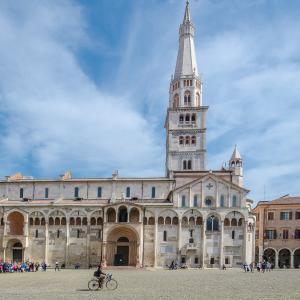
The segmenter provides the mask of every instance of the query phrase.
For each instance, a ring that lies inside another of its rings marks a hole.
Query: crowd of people
[[[41,263],[41,264],[37,262],[36,263],[32,262],[17,262],[11,263],[13,262],[0,262],[0,273],[5,273],[24,272],[30,272],[45,271],[47,270],[47,266],[45,262]]]
[[[266,260],[262,260],[264,261],[257,262],[255,265],[255,262],[250,263],[249,265],[247,264],[243,264],[243,268],[245,272],[252,272],[253,274],[255,267],[257,271],[258,272],[263,272],[261,273],[268,272],[269,272],[274,269],[274,264]]]

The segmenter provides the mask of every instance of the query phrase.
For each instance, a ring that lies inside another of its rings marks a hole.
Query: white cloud
[[[0,144],[2,156],[1,160],[6,166],[5,172],[11,172],[28,169],[40,175],[55,175],[67,168],[73,167],[76,173],[88,176],[103,174],[109,175],[112,169],[119,168],[124,176],[128,170],[131,175],[138,174],[156,175],[163,160],[161,156],[162,150],[156,144],[153,129],[138,112],[133,109],[130,103],[130,99],[111,93],[109,95],[101,91],[81,70],[74,53],[83,41],[89,41],[84,29],[85,24],[79,7],[68,1],[58,3],[50,2],[29,1],[23,5],[0,3],[0,91],[2,136]]]

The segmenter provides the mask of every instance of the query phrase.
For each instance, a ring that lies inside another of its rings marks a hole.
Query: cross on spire
[[[189,4],[189,0],[186,1],[186,6],[185,11],[184,18],[183,22],[186,23],[186,22],[190,22],[190,17]]]

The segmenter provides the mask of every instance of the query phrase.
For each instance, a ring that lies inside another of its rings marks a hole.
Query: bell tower
[[[202,81],[200,76],[199,76],[194,43],[195,28],[191,21],[189,3],[187,0],[183,21],[179,29],[179,45],[177,58],[175,72],[171,79],[169,93],[169,105],[167,113],[165,125],[166,131],[166,172],[168,176],[170,172],[183,171],[189,172],[205,170],[206,144],[205,138],[206,132],[206,123],[205,116],[209,106],[203,106],[202,99]]]

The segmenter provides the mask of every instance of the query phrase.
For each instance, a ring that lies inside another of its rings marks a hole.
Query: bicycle
[[[95,291],[99,289],[102,289],[105,283],[106,288],[110,290],[115,290],[118,286],[118,282],[114,279],[112,278],[112,274],[107,274],[102,283],[102,285],[100,281],[100,276],[98,279],[98,277],[93,279],[88,282],[88,286],[89,290],[91,290]]]

